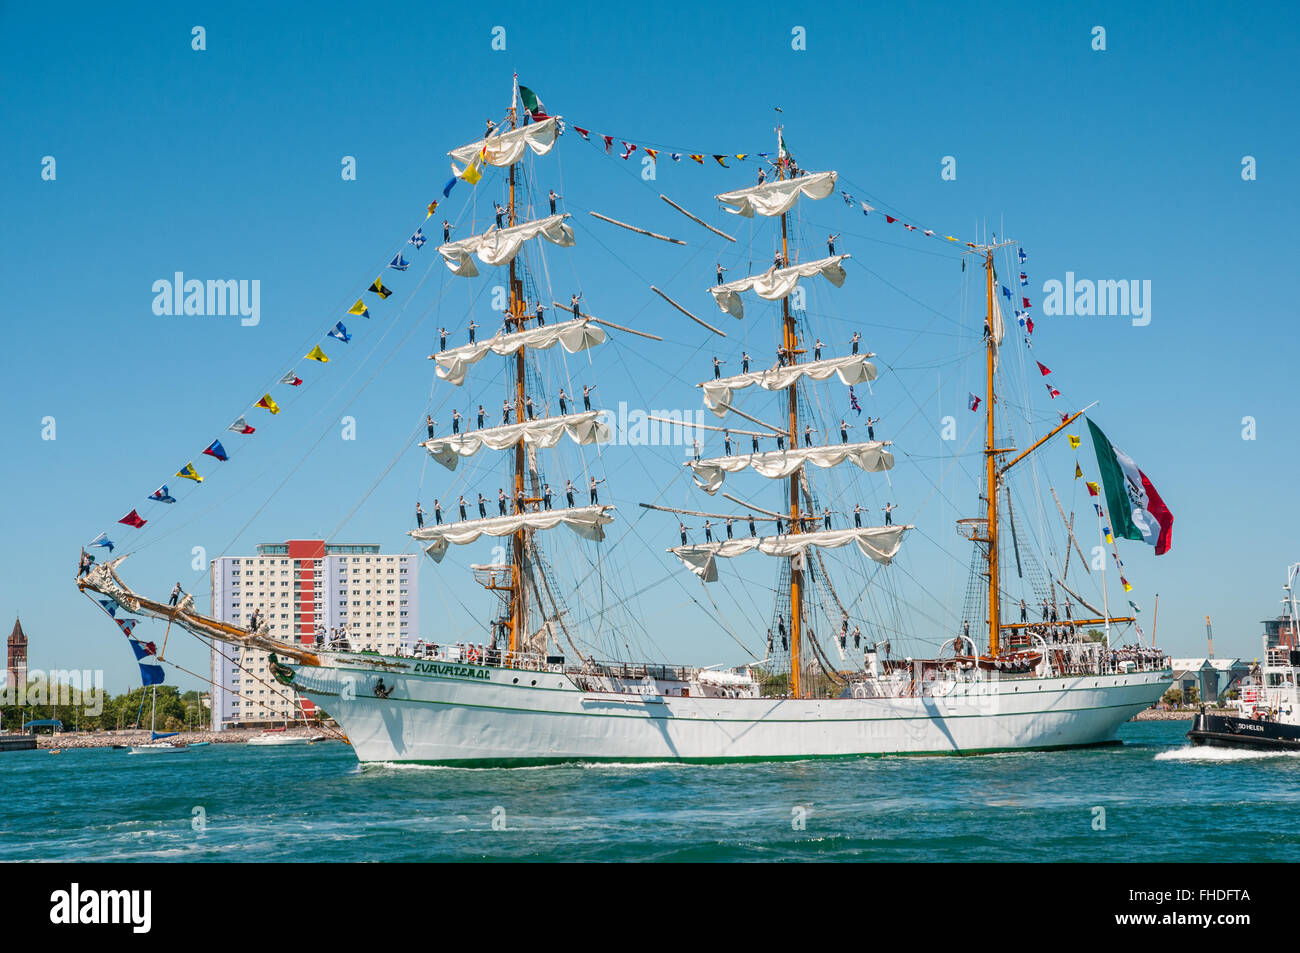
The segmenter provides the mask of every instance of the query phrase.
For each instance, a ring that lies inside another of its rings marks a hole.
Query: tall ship
[[[699,273],[698,299],[716,306],[724,329],[753,325],[745,341],[767,341],[754,359],[720,328],[654,285],[675,339],[712,358],[712,372],[694,388],[705,413],[659,422],[684,436],[680,455],[611,444],[618,424],[603,400],[620,380],[601,376],[602,344],[652,350],[661,336],[618,322],[620,316],[552,288],[546,250],[577,245],[573,220],[559,208],[545,165],[560,142],[589,132],[547,114],[534,94],[515,84],[510,109],[481,139],[449,152],[456,179],[496,193],[494,224],[453,241],[447,224],[437,252],[456,280],[473,281],[485,265],[506,279],[500,329],[480,336],[470,310],[468,343],[449,344],[444,330],[430,359],[452,426],[438,428],[431,413],[418,451],[441,468],[446,488],[409,534],[430,558],[425,571],[446,573],[459,546],[481,558],[462,569],[482,591],[489,631],[443,627],[400,654],[361,651],[354,640],[279,638],[263,618],[246,627],[200,614],[189,594],[173,604],[139,595],[121,577],[123,555],[81,568],[77,586],[138,616],[162,620],[205,641],[269,651],[274,676],[337,721],[361,761],[474,766],[599,761],[706,763],[896,755],[971,754],[1115,744],[1119,726],[1158,699],[1173,680],[1165,655],[1131,635],[1136,617],[1110,612],[1103,564],[1101,597],[1088,602],[1068,576],[1071,545],[1091,577],[1069,519],[1034,532],[1011,499],[1018,479],[1041,501],[1036,454],[1069,429],[1088,423],[1094,443],[1104,439],[1080,411],[1052,415],[1054,425],[1036,433],[1020,399],[1003,400],[1004,379],[1025,369],[1002,352],[1014,331],[998,300],[997,260],[1017,247],[994,236],[959,247],[979,300],[968,333],[982,386],[968,406],[979,426],[977,512],[956,522],[970,556],[962,606],[939,607],[923,582],[894,574],[901,548],[919,524],[893,519],[895,448],[874,433],[879,418],[861,417],[857,387],[871,391],[878,367],[857,333],[834,349],[822,342],[832,326],[806,304],[813,287],[838,294],[850,255],[808,240],[800,207],[837,196],[837,171],[807,171],[796,162],[777,127],[775,152],[761,154],[758,181],[715,195],[721,209],[751,229],[750,249],[770,241],[771,258],[728,280],[720,263]],[[637,606],[636,578],[605,536],[619,520],[632,525],[617,542],[676,573],[715,642],[700,651],[732,653],[733,666],[644,661],[637,649],[656,642]],[[1172,520],[1142,494],[1144,476],[1120,453],[1106,491],[1110,508],[1123,505],[1128,537],[1167,544]],[[625,454],[673,494],[628,501],[606,482],[602,462]],[[717,247],[720,259],[737,239],[663,196]],[[593,212],[629,242],[684,242]],[[926,609],[904,613],[902,590],[915,581]],[[471,599],[462,581],[450,580],[458,598]]]

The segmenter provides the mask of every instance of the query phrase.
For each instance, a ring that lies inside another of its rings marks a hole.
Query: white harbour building
[[[417,554],[383,554],[375,544],[337,544],[316,540],[290,540],[283,543],[259,544],[253,556],[224,556],[211,561],[210,572],[212,617],[228,623],[247,627],[254,612],[268,621],[273,638],[306,644],[344,632],[352,650],[393,654],[410,651],[418,632]],[[211,655],[212,702],[211,721],[212,730],[248,726],[278,726],[312,718],[314,705],[270,676],[265,651],[216,643]]]

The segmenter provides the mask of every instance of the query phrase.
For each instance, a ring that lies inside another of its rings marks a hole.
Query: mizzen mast
[[[1000,625],[1000,596],[998,522],[998,451],[995,445],[995,391],[994,376],[999,335],[994,316],[995,302],[993,247],[985,247],[983,251],[985,259],[987,308],[985,322],[986,366],[986,483],[985,487],[988,596],[989,655],[995,657],[999,655]]]

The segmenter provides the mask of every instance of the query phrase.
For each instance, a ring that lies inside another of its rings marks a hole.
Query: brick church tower
[[[27,677],[28,639],[21,626],[20,621],[16,619],[13,630],[8,640],[7,673],[7,687],[22,692],[25,686]]]

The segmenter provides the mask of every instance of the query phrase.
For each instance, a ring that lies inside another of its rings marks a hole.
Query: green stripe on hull
[[[1119,746],[1124,742],[1116,739],[1084,744],[976,749],[965,751],[942,750],[918,752],[885,752],[824,755],[750,756],[726,758],[622,757],[580,757],[441,760],[395,760],[363,761],[362,764],[408,764],[475,769],[536,767],[587,764],[673,764],[712,765],[816,761],[839,761],[891,757],[957,757],[1009,753],[1054,751]]]

